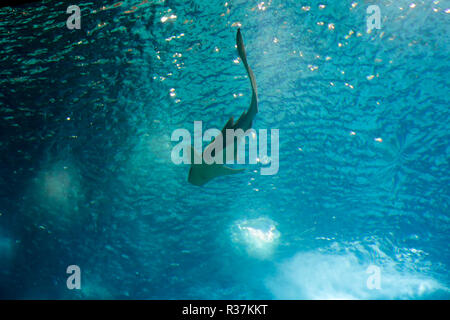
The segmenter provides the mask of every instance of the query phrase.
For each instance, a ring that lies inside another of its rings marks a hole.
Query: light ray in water
[[[266,259],[270,258],[278,244],[281,233],[277,230],[275,221],[268,218],[263,217],[261,218],[246,220],[248,219],[240,220],[234,223],[232,233],[232,240],[241,247],[243,247],[250,256],[262,259]]]

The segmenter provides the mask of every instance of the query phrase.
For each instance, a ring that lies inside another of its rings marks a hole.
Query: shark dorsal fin
[[[223,139],[223,145],[225,144],[226,130],[228,129],[232,129],[233,127],[234,117],[231,117],[227,122],[221,131],[221,137],[219,137]],[[211,153],[211,156],[215,157],[215,151],[214,149]],[[211,141],[211,145],[214,142],[217,137]]]
[[[225,136],[226,134],[226,129],[232,129],[233,127],[234,117],[231,117],[227,122],[223,128],[221,132],[222,132],[222,136]]]

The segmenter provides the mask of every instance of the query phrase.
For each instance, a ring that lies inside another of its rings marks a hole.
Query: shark
[[[241,129],[245,132],[252,127],[253,121],[258,111],[258,102],[256,80],[253,72],[248,63],[243,38],[239,27],[236,36],[236,45],[239,56],[245,68],[250,80],[252,95],[250,105],[247,110],[244,111],[237,121],[234,121],[234,117],[232,117],[228,120],[218,136],[216,136],[205,148],[201,157],[191,145],[191,161],[194,155],[202,159],[201,163],[196,164],[192,160],[187,182],[197,186],[202,186],[214,178],[221,176],[236,174],[246,170],[244,169],[234,169],[215,162],[210,164],[206,163],[203,159],[205,154],[210,154],[215,156],[216,151],[218,156],[225,157],[225,149],[233,143],[234,153],[236,160],[237,148],[238,143],[236,143],[224,138],[228,128],[234,130]],[[210,150],[215,147],[214,142],[218,139],[222,139],[222,150]]]

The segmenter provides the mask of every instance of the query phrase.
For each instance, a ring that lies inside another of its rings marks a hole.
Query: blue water
[[[67,30],[67,2],[46,1],[0,10],[0,298],[37,299],[449,299],[450,231],[449,1],[295,1],[291,0],[241,1],[162,0],[114,2],[77,2],[81,9],[81,30]],[[201,188],[187,183],[188,166],[171,163],[172,133],[177,128],[193,129],[193,121],[203,121],[204,128],[222,128],[230,116],[238,117],[250,104],[250,85],[243,66],[237,59],[235,37],[238,26],[242,30],[249,62],[258,83],[259,111],[254,122],[254,129],[280,129],[279,172],[275,175],[260,175],[261,164],[247,165],[245,173],[216,179]],[[366,33],[367,8],[371,3],[380,6],[382,28]],[[68,265],[78,265],[81,270],[81,290],[66,288]],[[370,287],[376,268],[380,286]]]

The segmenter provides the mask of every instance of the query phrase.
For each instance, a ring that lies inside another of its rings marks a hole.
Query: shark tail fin
[[[247,59],[245,48],[242,36],[239,28],[237,32],[236,39],[236,44],[239,56],[243,62],[250,80],[252,89],[252,97],[251,104],[247,112],[251,112],[255,114],[258,112],[257,97],[257,89],[256,80],[254,74],[252,70],[248,64]]]

